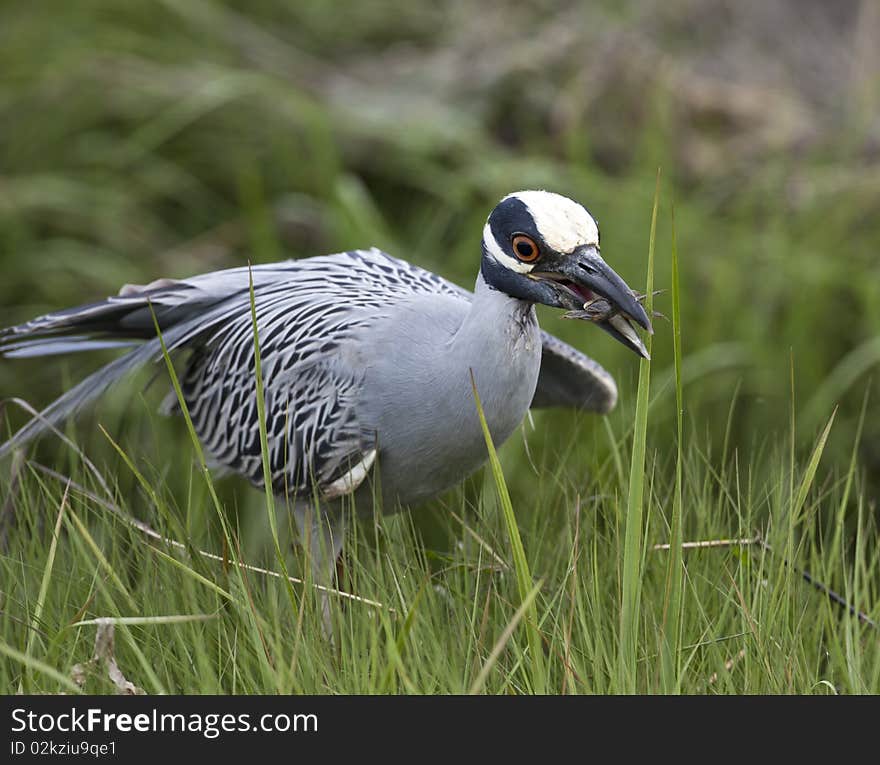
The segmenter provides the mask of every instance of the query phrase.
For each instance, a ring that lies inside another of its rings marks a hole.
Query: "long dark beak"
[[[530,273],[531,278],[553,282],[556,289],[556,305],[576,311],[586,308],[597,296],[605,299],[609,305],[607,311],[591,314],[586,313],[581,317],[592,321],[619,341],[641,356],[648,358],[648,352],[630,320],[652,334],[653,330],[649,317],[634,293],[617,273],[602,259],[596,246],[590,244],[549,262],[545,260],[540,270]]]

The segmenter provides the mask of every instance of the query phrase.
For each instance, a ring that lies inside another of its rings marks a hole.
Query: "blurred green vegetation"
[[[640,12],[639,5],[525,3],[513,10],[492,2],[476,10],[462,2],[352,5],[330,12],[325,3],[162,2],[54,4],[42,14],[33,4],[9,3],[0,10],[0,324],[15,324],[37,313],[114,293],[122,283],[185,275],[238,264],[376,245],[470,286],[476,270],[481,222],[499,196],[519,188],[548,187],[582,200],[601,222],[604,254],[632,284],[643,280],[652,184],[658,166],[664,175],[656,284],[668,285],[669,216],[674,200],[683,272],[683,317],[690,424],[722,437],[725,411],[739,389],[732,436],[741,447],[787,426],[791,364],[803,436],[809,441],[835,404],[843,406],[836,429],[844,446],[880,353],[880,167],[870,153],[873,128],[855,105],[829,115],[800,107],[805,125],[792,134],[785,117],[799,92],[778,92],[701,75],[699,53],[666,11]],[[621,382],[623,406],[631,396],[634,359],[602,335],[544,312],[543,324],[606,364]],[[59,389],[59,360],[0,365],[0,392],[44,402]],[[873,473],[880,469],[880,418],[870,417],[862,457]],[[672,358],[667,326],[660,322],[656,356],[661,378]],[[773,128],[773,108],[756,123],[762,100],[776,95],[781,126]],[[668,421],[655,415],[659,446]],[[841,95],[857,89],[863,77],[841,85]],[[568,418],[551,418],[553,430]]]
[[[128,3],[84,0],[74,3],[5,2],[0,12],[0,326],[115,293],[122,284],[375,245],[470,287],[476,274],[482,223],[497,199],[513,190],[541,186],[583,201],[601,223],[603,255],[633,287],[644,283],[654,179],[662,171],[655,286],[668,287],[673,206],[681,271],[687,449],[687,533],[723,536],[749,533],[785,504],[773,498],[794,478],[794,464],[783,458],[795,412],[794,451],[806,458],[835,406],[839,406],[810,508],[822,517],[808,532],[827,539],[876,511],[880,477],[880,120],[880,60],[875,52],[880,16],[873,2],[675,0],[671,2],[376,2],[351,4],[158,0]],[[571,504],[596,500],[589,547],[612,572],[620,520],[614,476],[633,418],[638,360],[605,334],[542,309],[541,324],[602,362],[619,381],[620,406],[607,420],[566,412],[539,412],[525,439],[514,437],[501,454],[518,515],[525,514],[527,547],[556,549],[555,534],[572,535]],[[151,518],[152,507],[96,425],[103,423],[149,478],[183,504],[187,532],[199,539],[212,520],[203,490],[179,456],[192,454],[183,426],[151,414],[161,392],[137,384],[117,390],[69,431],[108,476],[133,514]],[[657,321],[647,448],[654,502],[668,511],[676,449],[671,325]],[[97,363],[96,358],[0,361],[0,400],[17,395],[42,406]],[[260,494],[226,482],[223,499],[242,527],[246,558],[265,542],[267,532]],[[36,449],[37,457],[63,472],[80,475],[78,459],[48,437]],[[417,518],[423,538],[447,534],[452,499]],[[858,492],[843,493],[864,395],[870,394],[856,465]],[[830,561],[809,547],[813,567],[834,577],[853,540],[845,535]],[[789,585],[763,605],[770,620],[788,596],[812,603],[812,594]],[[740,454],[748,484],[742,506],[726,499]],[[592,619],[614,598],[613,581],[596,575]],[[709,616],[689,622],[688,640],[718,634]],[[731,631],[742,626],[734,591],[720,605]],[[706,559],[699,582],[707,615],[715,563]],[[877,687],[877,657],[848,688]],[[27,480],[21,507],[53,503]],[[808,654],[794,687],[803,689],[818,658]],[[164,568],[156,586],[171,593],[179,570]],[[729,654],[723,644],[699,668],[721,667]],[[336,687],[377,689],[355,673]],[[89,556],[63,549],[60,554],[87,571]],[[824,609],[815,629],[833,631],[836,616]],[[798,613],[783,621],[787,636],[797,642]],[[149,602],[151,582],[137,581],[137,602]],[[769,685],[724,685],[789,691],[781,676]],[[120,566],[144,570],[114,544]],[[175,679],[187,662],[178,655],[166,670]],[[192,686],[164,676],[154,689]],[[27,511],[21,529],[46,528]],[[265,595],[278,625],[279,594]],[[545,568],[563,572],[568,560],[558,555]],[[390,532],[410,544],[407,521]],[[657,604],[662,588],[655,577],[647,587]],[[670,313],[669,295],[660,295],[654,307]],[[99,522],[100,539],[115,539],[106,521]],[[610,647],[616,634],[611,620],[602,625]],[[35,567],[24,589],[34,590],[41,572]],[[15,406],[5,407],[12,424],[23,420]],[[18,629],[7,624],[9,645],[18,644]],[[431,595],[438,625],[446,612]],[[235,688],[221,679],[201,689]],[[59,609],[69,592],[52,590]],[[323,683],[319,646],[315,684]],[[34,541],[34,560],[46,551]]]

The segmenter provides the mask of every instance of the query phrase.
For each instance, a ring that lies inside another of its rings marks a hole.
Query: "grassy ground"
[[[804,570],[880,622],[878,511],[880,436],[875,369],[880,358],[880,189],[860,100],[837,116],[831,133],[793,151],[747,128],[731,139],[726,123],[683,121],[682,88],[638,74],[593,86],[599,67],[577,58],[583,48],[564,29],[611,38],[644,23],[633,10],[541,15],[541,4],[523,4],[519,26],[492,4],[476,22],[454,3],[401,15],[373,4],[341,28],[316,4],[250,4],[247,17],[217,2],[137,4],[86,2],[55,8],[51,27],[24,2],[0,10],[0,270],[0,325],[114,292],[125,283],[374,244],[468,285],[474,278],[482,220],[497,199],[514,188],[548,187],[583,200],[601,222],[603,253],[631,285],[642,284],[647,266],[656,169],[663,168],[655,247],[655,287],[672,288],[672,206],[680,265],[680,387],[672,323],[659,322],[650,369],[594,329],[541,312],[542,324],[600,360],[620,382],[621,404],[607,419],[545,411],[500,450],[500,463],[525,553],[521,559],[499,486],[490,470],[414,514],[361,522],[353,533],[342,576],[343,589],[380,604],[334,599],[335,646],[323,639],[312,589],[234,565],[236,560],[279,571],[264,498],[233,478],[216,482],[219,515],[184,427],[153,414],[165,381],[146,390],[148,377],[118,390],[67,430],[79,450],[50,437],[0,469],[0,691],[69,691],[72,668],[93,654],[97,617],[136,620],[116,625],[115,658],[128,680],[148,692],[624,692],[628,691],[852,693],[880,691],[880,632],[846,613],[801,577]],[[91,366],[87,360],[0,363],[0,395],[43,404]],[[653,548],[679,536],[682,540],[741,539],[742,543],[673,552]],[[86,690],[114,690],[103,667],[87,676]],[[280,547],[289,550],[290,519],[278,508]],[[131,524],[133,518],[188,549],[170,546]],[[14,427],[24,416],[11,402],[2,412]],[[296,577],[302,563],[290,552],[283,562]],[[669,291],[654,306],[673,316]],[[535,30],[526,52],[515,33]]]

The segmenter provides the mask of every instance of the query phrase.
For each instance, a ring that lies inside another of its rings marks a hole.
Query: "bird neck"
[[[530,335],[537,330],[537,320],[533,302],[513,297],[489,285],[480,272],[477,277],[474,292],[474,297],[468,313],[453,340],[453,345],[468,351],[469,355],[486,353],[488,345],[495,349],[503,349],[505,337],[509,342],[516,342],[518,338],[524,335]]]
[[[460,409],[455,422],[470,422],[475,410],[468,389],[471,381],[476,385],[492,437],[500,445],[521,422],[534,395],[541,362],[541,337],[533,303],[510,296],[490,286],[479,276],[476,282],[473,301],[463,322],[453,339],[440,376],[447,374],[455,380],[456,400]],[[478,429],[471,445],[479,454],[484,454],[481,434]],[[466,385],[466,394],[462,396],[462,384]],[[471,377],[460,377],[465,370]]]

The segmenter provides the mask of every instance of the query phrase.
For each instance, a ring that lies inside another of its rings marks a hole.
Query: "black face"
[[[601,258],[597,241],[582,244],[565,253],[550,248],[526,202],[514,195],[503,199],[488,217],[488,230],[484,235],[481,274],[488,285],[515,298],[578,312],[600,296],[610,303],[609,312],[591,320],[642,356],[647,354],[635,331],[628,332],[624,326],[631,319],[650,332],[652,328],[647,315],[631,289]],[[570,199],[558,198],[567,205],[571,205]],[[548,195],[547,203],[552,204],[554,195]]]
[[[499,244],[511,242],[517,233],[524,234],[539,244],[543,240],[527,205],[519,198],[512,196],[501,201],[490,214],[488,222],[495,239]],[[516,257],[518,253],[511,246],[509,254]]]
[[[501,201],[490,214],[488,224],[494,239],[501,251],[514,262],[523,264],[523,268],[538,261],[546,252],[546,245],[542,248],[543,240],[538,231],[533,218],[526,204],[514,195]],[[553,290],[504,264],[490,253],[484,240],[481,268],[484,280],[491,286],[513,297],[538,303],[547,303]]]

